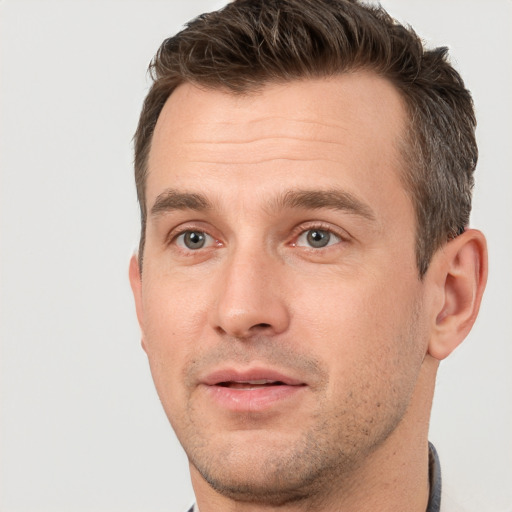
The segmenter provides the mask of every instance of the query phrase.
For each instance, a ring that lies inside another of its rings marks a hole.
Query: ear
[[[130,260],[129,271],[129,279],[134,298],[137,317],[141,331],[142,340],[141,341],[142,347],[146,352],[146,348],[144,338],[144,328],[142,298],[142,284],[141,273],[137,256],[134,254]]]
[[[469,229],[462,234],[451,240],[434,256],[432,270],[435,275],[428,277],[434,279],[437,284],[436,289],[439,294],[433,318],[433,332],[428,347],[429,354],[439,360],[446,358],[464,339],[472,328],[477,316],[487,279],[488,266],[487,261],[487,247],[484,235],[479,230]]]

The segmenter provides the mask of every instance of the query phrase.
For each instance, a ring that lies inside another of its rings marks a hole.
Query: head
[[[229,499],[277,505],[313,497],[322,504],[333,487],[347,493],[364,487],[395,456],[396,467],[403,467],[397,455],[426,437],[437,362],[451,352],[469,331],[477,313],[486,275],[484,238],[478,231],[466,230],[476,153],[471,99],[458,75],[445,60],[445,50],[425,51],[414,33],[393,22],[382,10],[346,1],[235,1],[221,11],[200,17],[175,37],[164,42],[151,66],[155,81],[146,99],[136,136],[136,177],[142,216],[140,259],[132,259],[130,273],[145,350],[162,404],[190,460],[194,485],[203,485]]]
[[[414,204],[417,225],[416,238],[416,253],[419,276],[423,276],[434,252],[449,239],[462,232],[468,224],[471,207],[471,197],[478,154],[474,131],[476,124],[471,97],[460,76],[447,60],[447,48],[425,49],[420,38],[412,30],[397,23],[382,8],[351,1],[334,2],[311,0],[272,0],[266,1],[238,0],[229,4],[222,10],[203,15],[188,24],[187,28],[161,45],[150,67],[154,83],[146,98],[135,137],[135,172],[137,191],[141,212],[141,232],[139,263],[143,262],[147,209],[145,192],[148,158],[154,129],[164,103],[179,84],[189,83],[208,88],[221,89],[239,95],[255,92],[266,84],[333,76],[359,70],[371,70],[392,83],[402,95],[407,111],[407,127],[401,142],[403,161],[401,178]]]

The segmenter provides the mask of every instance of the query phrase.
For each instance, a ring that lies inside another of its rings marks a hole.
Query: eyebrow
[[[372,209],[351,193],[343,190],[334,189],[322,190],[300,190],[290,190],[270,200],[269,205],[271,210],[278,211],[284,209],[304,209],[308,210],[329,209],[355,214],[374,222],[376,217]],[[151,216],[157,216],[163,213],[179,210],[206,211],[213,209],[213,205],[205,195],[197,193],[183,192],[168,188],[157,197],[151,209]]]
[[[335,189],[330,189],[326,190],[291,190],[275,198],[271,203],[272,209],[281,209],[285,208],[314,210],[319,209],[330,209],[358,215],[370,221],[375,221],[376,217],[372,209],[351,193],[343,190]]]
[[[212,205],[208,199],[204,195],[196,193],[181,192],[171,189],[167,189],[157,197],[151,209],[151,216],[154,216],[171,211],[180,210],[185,210],[204,211],[212,209]]]

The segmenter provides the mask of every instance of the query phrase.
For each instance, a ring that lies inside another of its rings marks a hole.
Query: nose
[[[290,316],[286,301],[284,266],[278,258],[274,258],[263,251],[254,251],[250,250],[239,251],[231,257],[226,260],[218,282],[215,305],[211,313],[211,321],[214,328],[218,333],[240,339],[247,339],[259,334],[272,336],[285,332],[289,325]]]

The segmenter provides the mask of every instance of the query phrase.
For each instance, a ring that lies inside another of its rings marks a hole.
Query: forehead
[[[256,92],[240,95],[217,89],[202,89],[190,84],[180,85],[166,102],[156,125],[149,156],[147,190],[148,208],[164,187],[202,188],[212,191],[227,180],[231,186],[221,189],[224,194],[239,194],[241,187],[259,188],[266,192],[277,187],[311,185],[300,182],[314,181],[318,187],[330,188],[335,181],[341,187],[357,193],[362,184],[375,194],[381,193],[383,184],[392,189],[402,188],[399,178],[401,159],[398,147],[404,130],[406,115],[403,100],[394,86],[374,73],[361,71],[328,78],[266,85]]]

